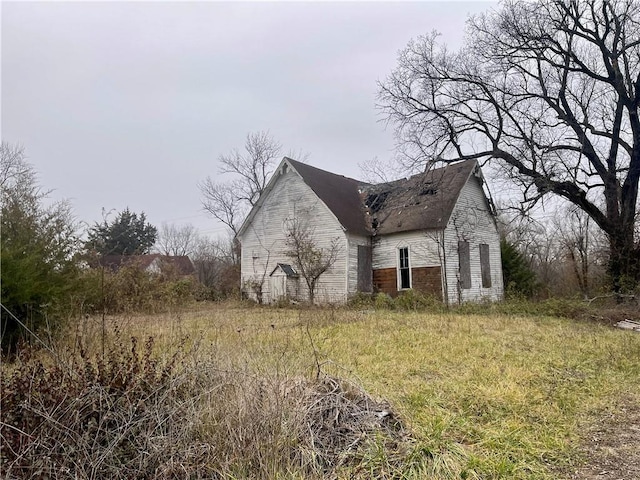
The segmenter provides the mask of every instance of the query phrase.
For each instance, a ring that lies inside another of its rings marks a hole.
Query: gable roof
[[[278,166],[258,200],[249,213],[238,230],[237,237],[241,237],[261,207],[265,199],[273,188],[285,166],[287,165],[300,176],[306,185],[310,187],[315,194],[329,209],[343,227],[350,232],[366,236],[370,235],[363,204],[360,195],[360,188],[368,184],[354,179],[339,175],[284,157]]]
[[[284,157],[262,194],[239,229],[238,236],[242,234],[252,220],[267,195],[279,177],[284,164],[288,165],[299,174],[302,179],[328,208],[348,232],[366,236],[387,234],[418,230],[445,228],[452,213],[462,189],[472,174],[480,171],[476,160],[461,161],[396,181],[373,185],[327,171]]]
[[[427,171],[408,178],[367,187],[363,193],[363,200],[369,212],[372,233],[377,235],[427,229],[441,229],[446,227],[462,189],[478,166],[476,160],[467,160]]]
[[[270,274],[270,276],[274,276],[272,275],[279,269],[288,277],[298,277],[298,275],[294,268],[289,264],[281,263],[277,263],[276,267],[274,268]]]
[[[161,268],[163,269],[169,266],[174,269],[175,273],[179,275],[191,275],[196,273],[196,270],[194,264],[188,256],[170,256],[160,255]]]
[[[366,236],[370,235],[360,194],[360,188],[368,184],[351,178],[329,172],[285,157],[286,161],[299,173],[303,180],[325,204],[331,211],[342,225],[349,232]]]

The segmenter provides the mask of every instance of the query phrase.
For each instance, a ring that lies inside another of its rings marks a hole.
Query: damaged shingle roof
[[[372,185],[322,170],[287,158],[286,159],[301,176],[305,182],[328,207],[348,231],[362,235],[399,233],[407,231],[444,228],[447,224],[462,188],[477,166],[476,160],[468,160],[452,164],[407,178],[381,184]]]
[[[370,227],[373,234],[386,234],[425,229],[440,229],[446,226],[462,189],[477,166],[477,162],[473,160],[467,160],[412,176],[412,177],[382,184],[372,185],[365,188],[363,194],[363,199],[370,216]]]
[[[396,181],[373,185],[323,170],[285,157],[282,163],[288,163],[335,216],[345,230],[351,233],[365,236],[396,233],[416,230],[439,229],[446,227],[462,189],[471,175],[479,169],[476,160],[462,161]],[[239,236],[251,222],[259,205],[252,209],[239,231]],[[268,185],[276,181],[275,175]]]

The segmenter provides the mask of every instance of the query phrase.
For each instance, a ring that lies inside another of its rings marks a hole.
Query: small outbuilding
[[[295,270],[290,264],[282,263],[277,263],[276,267],[274,268],[269,277],[269,287],[271,301],[277,301],[287,299],[294,299],[298,297],[299,293],[299,276]]]

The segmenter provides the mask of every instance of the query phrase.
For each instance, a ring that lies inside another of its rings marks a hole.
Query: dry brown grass
[[[114,345],[116,325],[123,336],[154,337],[154,354],[166,359],[180,350],[179,373],[189,394],[180,405],[185,413],[173,423],[178,429],[163,436],[148,429],[158,451],[168,451],[153,475],[238,478],[482,478],[551,479],[579,467],[581,432],[640,388],[640,335],[615,330],[604,324],[533,315],[536,306],[529,306],[526,315],[495,313],[490,315],[472,314],[410,312],[380,310],[252,308],[236,304],[218,304],[197,310],[160,315],[107,317],[105,345]],[[102,323],[99,317],[82,320],[67,336],[69,352],[84,350],[100,358],[102,347]]]
[[[318,372],[316,363],[301,364],[300,340],[308,337],[307,329],[298,331],[299,336],[281,336],[282,319],[277,311],[268,325],[258,325],[251,315],[236,323],[241,311],[230,309],[179,315],[106,317],[103,355],[102,317],[84,319],[56,349],[56,358],[24,348],[18,362],[3,371],[3,407],[0,427],[2,468],[6,478],[327,478],[345,471],[375,473],[382,477],[395,475],[404,467],[403,461],[412,441],[388,404],[374,400],[355,383]],[[141,348],[138,338],[149,338]],[[384,459],[372,453],[384,451]]]

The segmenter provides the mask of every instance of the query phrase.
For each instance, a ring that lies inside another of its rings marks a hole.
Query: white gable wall
[[[304,182],[297,173],[289,168],[276,179],[272,188],[261,201],[262,205],[257,209],[250,223],[241,236],[241,280],[243,288],[252,298],[256,299],[255,291],[247,287],[250,282],[262,283],[263,302],[271,301],[270,294],[269,275],[278,263],[294,264],[292,259],[286,255],[286,232],[293,219],[307,223],[313,234],[317,247],[330,248],[332,240],[338,238],[341,250],[338,259],[332,267],[320,277],[316,289],[316,299],[317,303],[342,302],[346,300],[348,262],[346,253],[350,251],[345,233],[336,218],[326,206]],[[305,280],[300,275],[298,292],[302,301],[308,299],[308,290]]]
[[[493,217],[488,208],[486,198],[478,179],[473,174],[461,191],[459,198],[444,233],[444,246],[446,267],[447,291],[449,303],[454,304],[459,302],[502,299],[504,294],[500,250],[500,239]],[[471,289],[461,289],[459,283],[460,274],[459,269],[458,244],[459,240],[469,241],[471,276]],[[489,250],[491,281],[491,288],[482,288],[479,244],[489,244]]]

